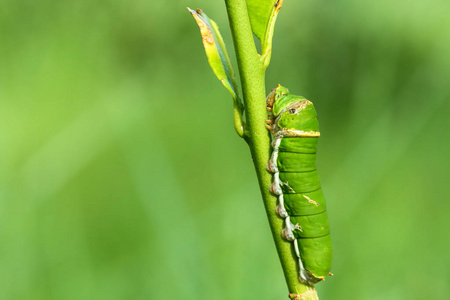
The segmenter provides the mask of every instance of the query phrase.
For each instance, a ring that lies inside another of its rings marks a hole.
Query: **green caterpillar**
[[[285,220],[285,227],[281,233],[286,240],[293,242],[296,257],[299,263],[299,280],[303,283],[312,285],[326,278],[330,273],[332,249],[326,205],[316,168],[316,152],[318,139],[320,135],[317,117],[313,103],[302,97],[290,94],[287,88],[278,85],[269,95],[266,100],[269,119],[266,125],[273,135],[272,144],[273,152],[266,168],[275,175],[270,189],[272,193],[278,196],[277,214]]]

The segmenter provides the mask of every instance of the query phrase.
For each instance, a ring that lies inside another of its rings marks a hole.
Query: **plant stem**
[[[248,140],[260,187],[265,207],[272,233],[283,269],[288,287],[290,293],[299,294],[307,293],[302,299],[318,300],[313,287],[303,285],[298,278],[297,264],[291,243],[282,239],[283,220],[277,216],[275,211],[277,200],[269,191],[272,179],[272,175],[265,169],[270,156],[270,137],[265,125],[267,115],[265,99],[265,67],[258,54],[255,46],[245,0],[225,0],[238,64],[242,87],[246,115],[247,119],[245,131],[249,134]]]

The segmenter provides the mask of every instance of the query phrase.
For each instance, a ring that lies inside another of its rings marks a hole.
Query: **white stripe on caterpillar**
[[[267,168],[270,172],[275,173],[279,172],[277,164],[277,162],[279,150],[278,151],[282,138],[277,138],[279,139],[275,139],[272,143],[273,151],[270,159],[269,160]]]
[[[295,239],[294,244],[295,252],[298,258],[299,264],[299,280],[302,282],[309,282],[308,277],[309,279],[309,275],[308,273],[304,267],[301,258],[298,245],[298,241],[299,240]]]

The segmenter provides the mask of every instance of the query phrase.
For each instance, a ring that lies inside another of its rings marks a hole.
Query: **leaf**
[[[237,88],[233,71],[222,36],[220,34],[217,24],[199,9],[195,11],[189,8],[188,9],[195,19],[200,29],[203,43],[210,66],[217,77],[230,92],[235,100],[237,99]]]
[[[247,0],[248,13],[250,20],[253,33],[258,37],[261,43],[261,60],[266,68],[270,63],[272,47],[272,41],[274,30],[276,20],[283,3],[283,0]]]
[[[263,42],[266,34],[266,30],[269,23],[269,19],[271,18],[273,8],[281,7],[283,0],[247,0],[247,7],[253,33],[258,37],[261,42]]]

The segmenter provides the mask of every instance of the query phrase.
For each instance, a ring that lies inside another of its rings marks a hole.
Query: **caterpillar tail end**
[[[313,285],[321,281],[325,281],[325,277],[317,277],[313,275],[310,271],[305,269],[301,269],[300,271],[299,278],[300,282],[304,283],[302,284]]]

